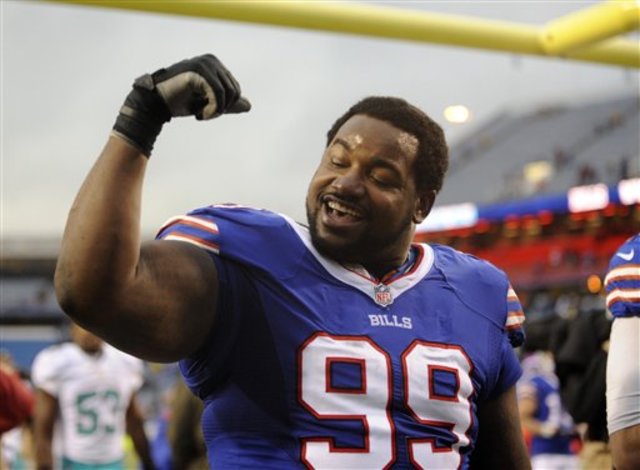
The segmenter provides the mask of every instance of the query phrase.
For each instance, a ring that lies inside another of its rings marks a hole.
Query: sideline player
[[[512,346],[522,343],[522,308],[505,275],[486,262],[442,246],[412,244],[415,228],[429,213],[447,168],[447,149],[442,129],[419,109],[398,98],[368,97],[350,108],[329,130],[326,149],[310,182],[306,201],[309,228],[273,212],[233,206],[208,206],[171,220],[159,233],[159,240],[140,245],[139,232],[142,181],[153,145],[164,123],[177,116],[194,115],[200,120],[250,110],[234,76],[210,53],[183,61],[137,79],[118,116],[112,135],[81,189],[70,212],[56,274],[57,295],[66,313],[119,348],[155,362],[182,359],[180,366],[188,386],[205,402],[202,424],[211,468],[378,468],[420,466],[426,468],[477,468],[525,469],[530,467],[520,428],[515,391],[521,368]]]
[[[552,353],[547,350],[538,350],[526,354],[522,362],[524,373],[518,384],[518,400],[520,415],[523,426],[531,435],[530,451],[533,470],[571,470],[579,467],[579,460],[571,445],[577,435],[573,420],[562,405],[559,387],[559,382],[554,370],[555,366]]]
[[[102,340],[75,324],[71,324],[72,341],[47,347],[36,356],[32,368],[32,379],[36,389],[36,409],[34,419],[34,434],[36,453],[36,463],[39,470],[58,468],[54,456],[54,432],[60,432],[62,468],[66,470],[96,469],[105,470],[124,469],[124,437],[126,432],[131,436],[134,446],[145,469],[153,468],[142,419],[135,400],[135,394],[142,384],[142,364],[140,360],[124,354],[112,347],[103,344]],[[54,429],[57,421],[59,428]]]
[[[611,259],[608,273],[605,279],[605,285],[607,292],[607,306],[613,317],[607,365],[607,420],[613,464],[616,470],[628,470],[640,468],[640,234],[629,238],[617,251]]]

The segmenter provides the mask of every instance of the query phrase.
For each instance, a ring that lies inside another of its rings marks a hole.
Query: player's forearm
[[[54,426],[57,418],[58,402],[56,398],[37,386],[36,391],[36,404],[33,423],[33,437],[35,452],[34,456],[36,464],[37,470],[51,470],[53,467],[53,459],[52,446],[54,431]]]
[[[34,433],[34,444],[35,452],[34,456],[37,470],[53,470],[54,467],[53,462],[53,455],[51,443],[52,441],[52,434],[46,435],[36,429]]]
[[[155,465],[152,459],[149,445],[146,437],[143,432],[141,433],[131,434],[132,440],[137,454],[144,470],[151,470],[155,469]]]
[[[534,436],[542,435],[543,423],[535,418],[535,414],[538,408],[537,399],[530,396],[523,396],[518,399],[518,409],[522,428]]]
[[[542,422],[534,418],[527,418],[521,417],[522,427],[526,430],[533,436],[550,437],[554,435],[558,432],[558,427],[552,424]]]
[[[94,327],[100,323],[100,309],[111,309],[111,314],[115,314],[112,308],[119,300],[127,285],[135,275],[140,250],[139,229],[142,184],[147,158],[134,148],[118,137],[111,137],[78,193],[69,214],[55,274],[56,292],[60,303],[65,312],[81,323]]]
[[[616,470],[630,470],[640,468],[640,425],[635,425],[612,433],[610,437],[610,444],[612,455],[613,465]]]
[[[151,470],[155,468],[155,465],[152,459],[149,445],[141,419],[134,423],[134,420],[128,420],[127,431],[131,438],[136,452],[144,470]]]
[[[150,449],[147,440],[141,441],[136,444],[136,440],[134,438],[134,445],[137,454],[140,460],[141,465],[144,470],[153,470],[156,468],[154,463],[151,457]]]

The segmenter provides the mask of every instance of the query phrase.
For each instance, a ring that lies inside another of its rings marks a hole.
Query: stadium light
[[[470,120],[471,116],[470,110],[464,105],[452,105],[446,107],[443,112],[444,117],[448,122],[456,124],[462,124],[467,122]]]
[[[602,281],[600,277],[596,274],[591,274],[587,279],[587,288],[589,292],[593,294],[597,294],[601,292],[602,286]]]

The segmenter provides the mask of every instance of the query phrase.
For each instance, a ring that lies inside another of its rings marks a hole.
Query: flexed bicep
[[[171,362],[187,356],[200,346],[214,325],[218,289],[217,274],[214,262],[204,250],[183,242],[159,240],[147,243],[142,246],[135,276],[117,302],[118,322],[107,322],[99,333],[115,346],[141,358],[161,362]]]

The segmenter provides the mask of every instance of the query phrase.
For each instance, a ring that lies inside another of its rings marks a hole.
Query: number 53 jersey
[[[36,357],[32,367],[32,379],[35,386],[43,390],[58,400],[59,414],[56,432],[60,432],[58,442],[62,447],[61,452],[65,458],[80,463],[89,465],[108,464],[122,459],[124,455],[123,438],[125,434],[125,415],[133,394],[143,385],[143,368],[142,361],[127,355],[106,344],[103,345],[101,353],[95,356],[85,353],[76,343],[68,342],[44,348]]]
[[[241,207],[210,206],[170,220],[160,231],[157,238],[189,242],[210,251],[220,276],[216,323],[203,347],[179,364],[188,386],[205,401],[203,428],[211,468],[437,468],[466,468],[478,433],[477,406],[515,384],[522,371],[511,346],[521,344],[523,311],[504,274],[488,263],[441,246],[413,245],[415,260],[410,269],[386,282],[379,282],[357,267],[340,265],[315,251],[307,229],[279,214]]]

